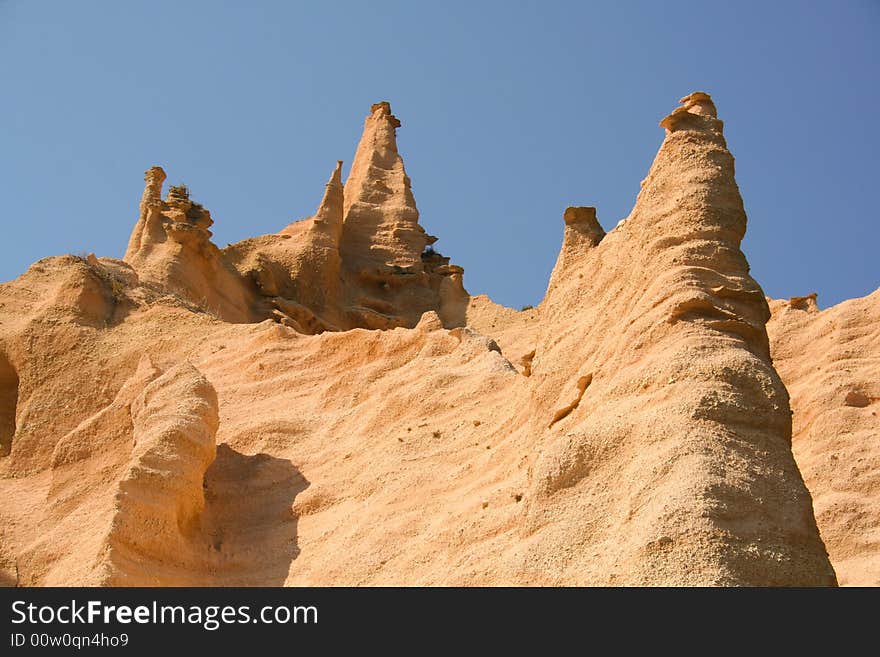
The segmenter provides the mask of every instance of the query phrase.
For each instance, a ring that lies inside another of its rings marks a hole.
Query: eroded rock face
[[[424,312],[437,311],[448,328],[462,325],[468,296],[463,286],[462,268],[449,264],[449,258],[425,249],[438,239],[427,234],[419,223],[419,213],[396,141],[396,130],[402,124],[393,114],[389,102],[380,102],[371,106],[344,191],[344,218],[341,247],[348,299],[345,322],[348,326],[384,329],[415,326]]]
[[[386,102],[373,105],[347,182],[336,165],[313,217],[219,250],[210,242],[211,215],[176,187],[162,200],[163,171],[148,170],[141,211],[124,260],[67,256],[40,260],[18,279],[0,287],[0,494],[14,503],[0,506],[0,581],[23,584],[290,585],[355,584],[690,584],[827,585],[836,579],[816,527],[811,500],[792,457],[789,395],[773,367],[765,324],[771,311],[739,248],[747,223],[730,156],[712,100],[698,91],[661,123],[668,132],[629,217],[606,235],[590,206],[565,210],[562,247],[542,304],[519,312],[466,293],[462,269],[427,247],[434,240],[423,231],[395,137],[399,123]],[[827,400],[793,391],[814,375],[788,368],[810,327],[852,325],[853,344],[876,343],[869,313],[807,320],[775,333],[773,353],[794,393],[796,453],[810,408],[844,463],[868,459],[847,441],[869,425],[877,393],[869,376],[842,378],[833,395],[835,414],[823,415]],[[867,524],[858,544],[843,538],[843,525],[870,518],[871,468],[848,481],[844,469],[811,473],[807,451],[807,482],[817,487],[817,510],[833,556],[849,574],[876,562]],[[814,297],[791,299],[787,312],[820,317]],[[849,484],[846,509],[823,517]]]
[[[565,226],[563,237],[563,243],[548,285],[548,293],[556,288],[559,281],[567,279],[571,274],[572,269],[577,268],[593,247],[597,246],[605,235],[605,231],[598,222],[595,207],[570,207],[565,210],[563,217]],[[573,274],[582,276],[584,272],[577,272]]]
[[[46,496],[44,528],[71,534],[75,548],[57,556],[51,535],[39,538],[21,566],[30,584],[168,585],[185,582],[196,584],[205,581],[204,554],[208,554],[200,520],[205,506],[203,483],[205,472],[214,459],[218,404],[214,389],[192,365],[184,363],[163,374],[146,354],[110,404],[82,422],[56,444],[51,461],[51,480]]]
[[[296,556],[296,518],[289,513],[294,497],[309,485],[290,462],[264,454],[244,455],[226,445],[216,446],[215,438],[219,424],[217,395],[211,383],[192,365],[184,362],[162,373],[146,354],[113,401],[58,441],[51,462],[51,479],[40,512],[40,531],[26,551],[12,560],[17,584],[131,586],[278,585],[284,583],[291,560]],[[66,549],[57,550],[60,536]]]
[[[880,290],[863,298],[850,300],[820,312],[815,294],[770,302],[772,317],[768,325],[773,361],[789,392],[794,413],[792,448],[807,485],[813,496],[817,523],[842,585],[880,586],[880,420],[877,415],[880,408]]]

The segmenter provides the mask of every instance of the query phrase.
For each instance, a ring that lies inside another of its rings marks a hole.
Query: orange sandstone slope
[[[789,390],[793,411],[793,450],[799,466],[813,495],[817,522],[842,585],[880,585],[880,420],[877,415],[880,402],[880,289],[863,298],[849,300],[823,311],[817,310],[816,295],[769,302],[773,314],[768,326],[774,363]]]
[[[837,581],[816,526],[811,499],[792,457],[789,397],[771,363],[767,335],[768,305],[739,248],[746,220],[722,130],[710,97],[696,92],[661,123],[668,132],[630,216],[606,236],[590,207],[567,209],[562,249],[542,305],[521,314],[464,291],[461,268],[429,249],[394,136],[399,123],[386,102],[373,105],[347,182],[334,170],[315,216],[221,250],[210,243],[210,214],[179,188],[161,199],[162,170],[149,170],[141,212],[124,260],[67,256],[43,259],[0,290],[0,483],[7,504],[0,507],[0,571],[5,582],[32,585],[530,584],[833,585]]]

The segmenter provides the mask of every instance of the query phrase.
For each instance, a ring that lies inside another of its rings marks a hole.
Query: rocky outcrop
[[[245,240],[224,249],[224,255],[241,274],[254,282],[272,316],[304,333],[319,333],[325,330],[337,330],[344,324],[343,299],[342,262],[339,250],[343,224],[343,188],[341,180],[342,161],[339,161],[326,186],[325,192],[317,211],[313,217],[293,223],[276,234]]]
[[[214,437],[218,424],[216,392],[191,364],[178,365],[163,374],[146,354],[110,404],[82,422],[56,444],[51,463],[51,476],[42,523],[48,532],[29,547],[22,568],[29,583],[53,585],[58,583],[152,585],[187,581],[193,584],[205,581],[205,539],[200,519],[204,508],[204,476],[215,455]],[[74,548],[61,556],[55,553],[52,533],[72,535]]]
[[[577,267],[587,256],[588,251],[599,244],[606,233],[597,220],[596,207],[567,207],[563,215],[565,225],[562,246],[548,284],[548,294],[555,290],[558,281],[567,277],[571,269]]]
[[[207,209],[191,200],[186,186],[171,187],[165,200],[160,199],[165,173],[160,167],[153,167],[145,173],[145,187],[140,206],[140,215],[131,236],[124,260],[136,270],[142,282],[175,294],[226,321],[246,322],[255,320],[253,294],[246,283],[226,260],[220,251],[210,240],[213,221]]]
[[[399,326],[414,327],[424,312],[436,310],[449,327],[462,325],[467,296],[461,279],[463,271],[432,250],[425,250],[438,239],[427,234],[418,222],[419,213],[396,141],[396,129],[402,124],[393,114],[389,102],[379,102],[371,107],[344,191],[344,219],[341,250],[350,290],[355,290],[347,314],[350,325],[387,329]]]
[[[0,553],[0,567],[12,562],[16,582],[29,585],[195,585],[279,585],[285,581],[290,562],[296,555],[296,518],[289,512],[294,497],[309,485],[289,461],[264,454],[244,455],[224,444],[215,449],[215,436],[218,426],[218,403],[214,387],[190,363],[174,366],[163,374],[146,354],[111,403],[64,436],[56,445],[51,464],[51,480],[40,510],[40,533],[14,557]],[[67,549],[57,550],[60,536]]]
[[[83,421],[111,402],[116,391],[134,370],[142,348],[136,345],[116,346],[127,359],[133,350],[139,353],[133,360],[109,371],[105,370],[96,342],[122,323],[134,306],[129,286],[137,277],[122,261],[68,255],[46,258],[35,263],[18,279],[0,286],[0,400],[0,415],[7,418],[1,452],[8,450],[9,458],[4,464],[6,471],[21,476],[35,469],[44,469],[49,464],[58,441]],[[76,402],[58,402],[74,394]]]
[[[867,297],[847,301],[826,310],[818,310],[815,294],[770,302],[772,317],[768,325],[773,361],[790,394],[793,413],[793,453],[814,500],[816,520],[841,584],[861,586],[880,586],[880,419],[880,384],[877,374],[880,369],[880,294],[880,289]]]

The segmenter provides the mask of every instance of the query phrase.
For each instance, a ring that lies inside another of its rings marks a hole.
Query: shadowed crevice
[[[205,474],[206,505],[202,526],[210,542],[209,548],[218,556],[217,585],[262,586],[279,586],[285,583],[292,563],[300,553],[297,541],[297,517],[293,511],[294,498],[310,484],[290,461],[265,454],[246,455],[236,451],[226,443],[217,447],[217,457]]]

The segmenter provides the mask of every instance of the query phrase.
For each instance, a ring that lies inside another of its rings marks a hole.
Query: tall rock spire
[[[357,149],[350,173],[345,185],[344,224],[342,239],[342,256],[348,266],[357,271],[367,268],[390,266],[421,269],[421,254],[426,246],[433,241],[418,223],[419,214],[396,142],[396,129],[401,123],[392,113],[388,101],[372,105],[370,115],[366,118],[363,134]]]
[[[740,246],[747,220],[734,174],[734,162],[709,95],[697,91],[660,123],[668,131],[629,217],[603,237],[589,210],[568,213],[564,249],[541,309],[542,327],[532,365],[532,431],[541,437],[531,478],[530,514],[548,549],[580,544],[580,555],[565,566],[573,573],[595,573],[590,583],[742,584],[753,585],[832,584],[836,581],[813,517],[810,497],[790,451],[791,417],[787,393],[770,360],[765,324],[770,314],[762,290],[752,278]],[[584,522],[582,508],[602,508],[602,522]],[[623,479],[639,482],[626,490],[614,485]],[[675,564],[690,563],[686,572]]]

